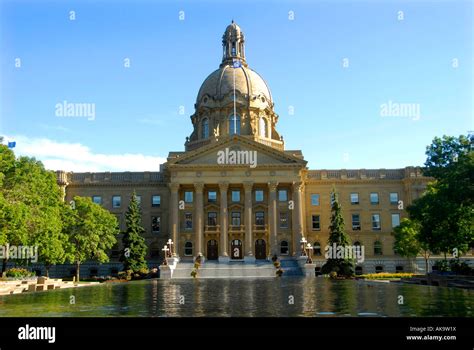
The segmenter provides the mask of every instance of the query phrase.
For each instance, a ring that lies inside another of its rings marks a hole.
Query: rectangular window
[[[398,193],[394,192],[391,192],[390,195],[390,204],[396,204],[394,205],[398,204]]]
[[[217,200],[217,191],[208,191],[208,202],[212,202],[215,203]]]
[[[231,225],[236,227],[240,227],[241,223],[241,213],[239,212],[232,212],[231,215]]]
[[[379,204],[379,197],[378,193],[370,193],[370,203],[373,204]]]
[[[319,206],[320,204],[320,195],[318,194],[311,194],[311,205],[314,206]]]
[[[359,204],[359,194],[357,193],[351,193],[350,196],[351,204],[354,205]]]
[[[380,215],[378,214],[372,214],[372,229],[374,230],[379,231],[381,230]]]
[[[112,199],[112,207],[115,208],[120,208],[121,206],[121,196],[113,196]]]
[[[264,212],[256,212],[255,215],[255,225],[259,226],[260,227],[264,227],[265,223]]]
[[[256,190],[255,193],[255,201],[258,202],[263,202],[264,198],[264,194],[263,190]]]
[[[186,212],[185,215],[185,230],[192,230],[193,227],[192,222],[192,213]]]
[[[231,198],[232,202],[240,202],[240,190],[232,190],[231,194]]]
[[[161,196],[159,195],[153,195],[152,198],[152,207],[160,207],[161,201]]]
[[[288,213],[286,212],[280,212],[279,217],[280,215],[280,228],[288,228]]]
[[[102,197],[100,196],[92,196],[92,201],[96,204],[97,204],[101,205],[102,203]]]
[[[278,197],[279,201],[284,202],[288,201],[288,194],[286,189],[283,189],[278,191]]]
[[[184,194],[184,201],[187,203],[192,203],[193,201],[193,192],[191,191],[185,191]]]
[[[142,196],[140,195],[136,195],[136,199],[139,206],[141,205],[142,200]]]
[[[320,225],[320,215],[312,215],[312,230],[317,231],[319,231],[321,226]]]
[[[352,214],[352,230],[356,231],[360,231],[361,229],[360,219],[360,215],[358,214]]]
[[[213,227],[217,226],[217,213],[215,212],[208,212],[208,226],[213,226]]]
[[[400,225],[400,214],[396,213],[398,214],[391,214],[392,228],[396,227]]]
[[[161,221],[161,217],[159,216],[152,216],[152,232],[160,232]]]

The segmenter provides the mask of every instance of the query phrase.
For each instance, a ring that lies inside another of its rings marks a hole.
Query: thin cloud
[[[166,158],[149,156],[141,154],[105,154],[95,153],[88,147],[79,143],[58,142],[47,138],[31,138],[21,135],[5,137],[5,141],[16,141],[15,154],[32,157],[42,161],[46,168],[52,170],[61,170],[79,172],[120,171],[159,171],[160,164],[165,162]]]

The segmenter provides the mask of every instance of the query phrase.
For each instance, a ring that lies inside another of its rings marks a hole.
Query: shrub
[[[472,270],[466,262],[462,262],[458,259],[453,259],[449,261],[450,269],[450,270],[457,274],[470,275],[472,272]]]
[[[6,277],[20,278],[29,277],[34,277],[35,275],[35,273],[24,268],[12,268],[6,271]]]
[[[375,273],[373,274],[366,274],[358,276],[358,277],[368,279],[393,279],[406,278],[410,278],[414,276],[414,274],[412,273]]]
[[[329,274],[330,278],[332,279],[336,279],[337,277],[338,276],[336,271],[331,271]]]
[[[450,271],[450,265],[447,260],[437,260],[433,266],[433,269],[441,272],[445,272]]]

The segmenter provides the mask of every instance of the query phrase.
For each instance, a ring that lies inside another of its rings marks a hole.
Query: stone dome
[[[278,116],[274,111],[274,103],[269,87],[263,78],[248,66],[245,56],[245,36],[240,27],[233,21],[227,27],[222,38],[222,60],[218,69],[212,72],[203,82],[198,93],[195,105],[195,112],[190,116],[193,126],[193,131],[187,139],[185,144],[186,150],[193,150],[211,143],[236,134],[280,150],[284,150],[284,141],[276,129]],[[234,77],[235,79],[235,99],[234,96]]]
[[[250,68],[243,66],[239,68],[234,68],[230,65],[225,65],[211,73],[204,81],[199,90],[196,103],[199,105],[206,96],[218,100],[223,99],[228,93],[233,94],[234,82],[234,69],[235,71],[235,89],[247,98],[251,99],[260,99],[263,103],[267,102],[270,106],[273,104],[272,97],[269,87],[261,76]]]

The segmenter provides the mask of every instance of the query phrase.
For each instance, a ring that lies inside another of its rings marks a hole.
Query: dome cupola
[[[248,67],[245,55],[244,34],[238,25],[233,21],[227,27],[222,38],[223,52],[222,61],[218,69],[211,73],[204,81],[199,90],[195,105],[195,112],[191,117],[194,129],[191,135],[187,138],[185,146],[187,150],[195,149],[223,138],[238,134],[269,146],[283,150],[284,146],[283,139],[276,130],[275,126],[278,120],[278,115],[273,111],[274,104],[270,90],[264,79],[256,72]]]

